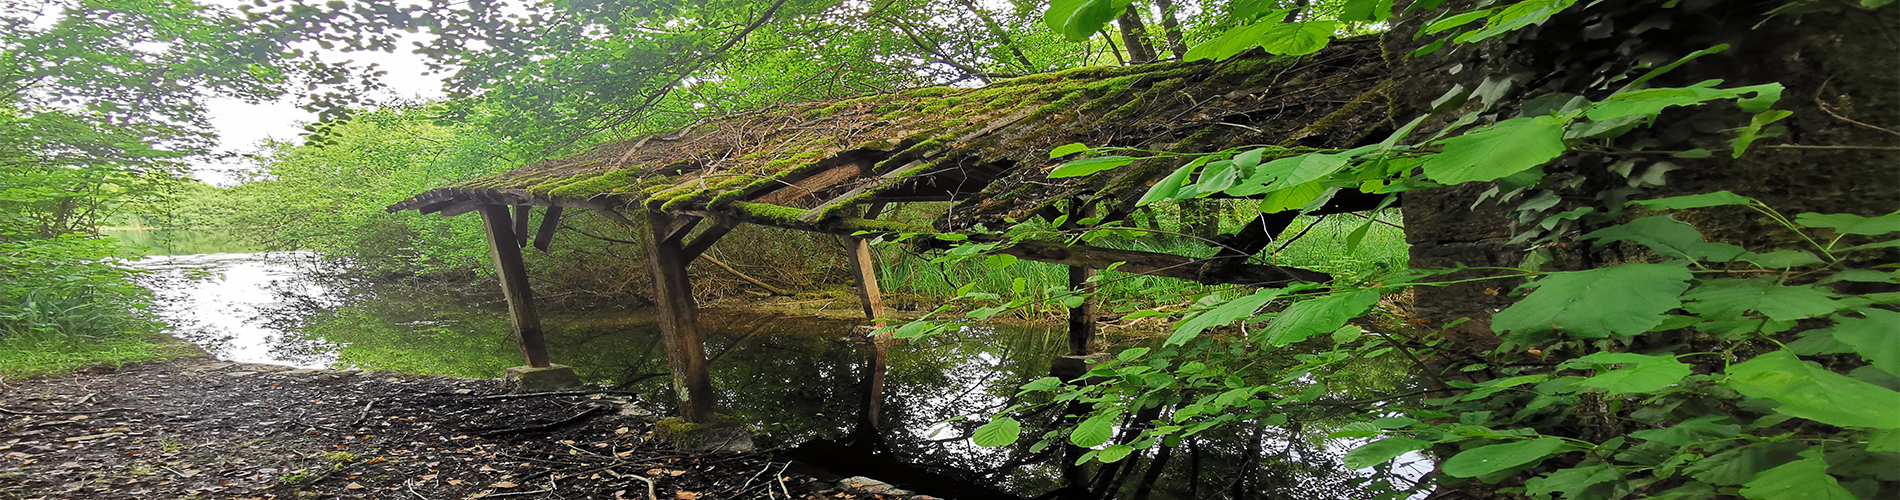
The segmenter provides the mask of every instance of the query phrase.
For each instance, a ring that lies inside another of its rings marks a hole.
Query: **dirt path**
[[[479,498],[549,499],[896,498],[856,488],[838,488],[836,478],[757,454],[693,454],[674,451],[649,438],[653,417],[616,397],[600,394],[518,397],[497,394],[496,381],[352,371],[294,370],[276,366],[223,363],[200,357],[11,382],[0,387],[0,499],[73,498],[102,499],[203,498],[377,498],[423,500]]]

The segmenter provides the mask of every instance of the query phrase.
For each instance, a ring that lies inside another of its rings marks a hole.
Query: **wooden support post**
[[[682,246],[682,258],[689,264],[696,259],[724,236],[741,224],[739,221],[717,220],[714,225],[703,231],[691,241]]]
[[[881,328],[887,325],[887,321],[882,320],[884,308],[881,292],[869,241],[861,237],[845,236],[847,255],[863,310],[867,319],[874,320],[873,328]],[[870,428],[877,428],[881,420],[881,408],[888,365],[888,346],[894,340],[889,332],[881,332],[870,338],[866,356],[865,389],[860,424]],[[884,208],[885,204],[875,204],[864,213],[865,218],[874,219]]]
[[[1079,305],[1069,309],[1069,346],[1071,355],[1080,356],[1093,354],[1093,344],[1096,333],[1097,303],[1092,297],[1086,299]],[[1092,293],[1096,286],[1089,280],[1097,274],[1097,269],[1085,266],[1069,266],[1068,271],[1070,293]],[[1065,226],[1074,226],[1079,220],[1091,216],[1093,212],[1092,206],[1077,198],[1070,201],[1070,208]]]
[[[548,252],[553,235],[559,227],[559,222],[565,207],[553,206],[548,208],[544,213],[542,222],[532,242],[533,246],[540,251]]]
[[[533,207],[529,205],[514,205],[513,224],[513,233],[516,239],[516,248],[523,248],[527,247],[529,243],[530,234],[529,230],[530,226],[530,220]]]
[[[511,322],[516,339],[529,365],[533,367],[549,367],[550,363],[541,324],[533,303],[533,298],[521,251],[507,207],[500,205],[484,205],[479,210],[484,223],[492,258],[496,265],[510,313]]]
[[[681,418],[690,423],[707,423],[715,420],[713,393],[705,351],[703,335],[697,320],[697,308],[687,270],[688,261],[684,257],[679,240],[674,238],[679,218],[665,213],[648,211],[647,216],[653,239],[647,245],[650,266],[654,276],[654,297],[659,309],[659,322],[667,347],[667,358],[672,372],[673,386]]]

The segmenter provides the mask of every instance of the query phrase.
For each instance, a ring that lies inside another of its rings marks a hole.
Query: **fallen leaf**
[[[498,488],[511,488],[519,486],[518,484],[506,481],[501,481],[489,485],[489,487]]]
[[[453,485],[461,485],[468,484],[466,481],[457,479],[451,479],[444,482]]]
[[[680,470],[667,470],[668,475],[675,477],[685,474],[688,471]]]
[[[366,487],[359,483],[351,482],[346,487],[346,489],[355,490],[359,489],[363,489]]]
[[[680,500],[695,500],[701,495],[698,493],[684,490],[676,491],[676,498]]]

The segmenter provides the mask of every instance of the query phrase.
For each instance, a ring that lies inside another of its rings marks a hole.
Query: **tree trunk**
[[[1155,50],[1147,40],[1147,32],[1136,5],[1129,4],[1123,15],[1117,19],[1123,42],[1129,57],[1128,64],[1142,64],[1155,62],[1158,58]]]

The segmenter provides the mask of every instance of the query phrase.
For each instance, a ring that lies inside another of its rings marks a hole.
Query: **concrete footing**
[[[1082,377],[1090,371],[1094,365],[1114,359],[1110,354],[1092,354],[1083,356],[1070,355],[1058,356],[1052,360],[1050,375],[1066,381],[1074,380]]]
[[[520,366],[507,368],[503,381],[503,386],[509,393],[527,393],[554,392],[580,389],[584,387],[572,367],[558,364],[552,364],[547,367]]]
[[[757,450],[750,435],[741,422],[725,415],[718,415],[715,421],[707,423],[689,423],[678,417],[662,420],[656,423],[654,429],[654,437],[667,443],[676,449],[695,452],[721,451],[748,452]]]

